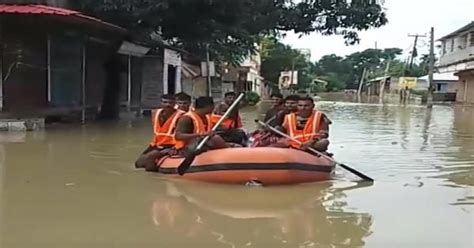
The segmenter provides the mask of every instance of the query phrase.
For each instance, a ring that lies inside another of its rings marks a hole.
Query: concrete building
[[[454,75],[459,77],[459,82],[452,86],[457,88],[457,93],[456,100],[460,102],[474,103],[474,21],[457,30],[439,39],[442,44],[440,59],[437,68],[440,73],[454,73]]]

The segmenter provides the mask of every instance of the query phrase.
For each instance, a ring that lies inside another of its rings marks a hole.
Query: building
[[[434,87],[435,92],[440,93],[456,93],[458,90],[456,86],[459,79],[458,77],[454,75],[455,74],[451,72],[448,72],[444,73],[434,73],[433,76],[433,82],[435,89]],[[417,78],[417,85],[422,85],[424,86],[424,90],[427,90],[429,85],[429,75],[426,75],[421,77]]]
[[[32,115],[46,115],[56,112],[85,110],[89,107],[99,109],[103,102],[106,86],[107,70],[104,65],[113,54],[114,47],[120,46],[127,32],[125,29],[72,10],[42,5],[20,5],[0,4],[0,42],[1,46],[0,55],[2,62],[0,66],[0,108],[3,115],[8,114],[13,117],[18,117]],[[117,77],[132,78],[127,70],[130,66],[116,70]],[[117,54],[120,62],[126,64],[131,61],[125,55]]]
[[[143,110],[151,109],[159,107],[161,94],[172,94],[187,90],[183,82],[190,77],[194,80],[199,71],[190,72],[189,65],[183,68],[186,64],[181,58],[181,52],[164,44],[158,45],[147,39],[138,41],[129,39],[128,31],[120,27],[70,9],[36,4],[17,5],[13,4],[0,4],[0,118],[40,118],[55,117],[80,118],[83,122],[87,119],[96,119],[106,109],[111,109],[111,116],[118,116],[117,112],[136,110],[138,114]],[[107,102],[114,106],[108,106]],[[113,65],[108,62],[114,61]]]
[[[297,50],[302,54],[307,61],[311,61],[311,50],[306,48],[302,48],[298,49],[295,50]]]
[[[474,21],[465,26],[439,39],[442,44],[441,54],[437,68],[440,73],[454,73],[454,75],[459,77],[459,81],[456,86],[457,92],[456,100],[460,102],[474,103]]]
[[[245,91],[251,91],[256,92],[261,95],[265,95],[265,92],[267,92],[266,87],[263,82],[263,78],[260,74],[261,64],[261,57],[258,52],[254,55],[249,55],[238,67],[230,65],[225,65],[222,74],[222,93],[230,91],[242,92]]]

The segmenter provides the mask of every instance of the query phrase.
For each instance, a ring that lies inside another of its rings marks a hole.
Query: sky
[[[288,33],[282,42],[290,45],[294,48],[307,48],[311,49],[311,59],[314,61],[320,59],[323,55],[334,54],[343,56],[370,48],[374,48],[376,42],[379,49],[397,47],[403,50],[406,57],[413,47],[414,37],[408,37],[409,34],[417,34],[426,35],[426,38],[419,38],[418,49],[418,54],[424,54],[429,52],[429,36],[430,28],[434,26],[435,40],[458,29],[474,20],[474,0],[385,0],[384,6],[388,21],[386,25],[376,29],[359,32],[360,43],[352,46],[345,46],[343,36],[325,36],[315,33],[300,38],[293,33]]]

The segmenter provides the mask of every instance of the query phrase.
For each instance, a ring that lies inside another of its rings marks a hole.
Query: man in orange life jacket
[[[329,126],[332,122],[323,113],[314,109],[315,106],[312,98],[308,97],[298,100],[298,112],[286,115],[282,126],[282,130],[291,137],[302,143],[302,145],[290,140],[286,140],[286,145],[294,148],[306,150],[310,147],[321,152],[326,152],[329,145],[328,136],[329,138]]]
[[[153,111],[152,116],[152,123],[154,136],[149,146],[140,156],[135,163],[136,168],[145,168],[148,170],[152,170],[156,167],[154,162],[159,158],[169,153],[175,145],[174,133],[177,122],[179,118],[184,112],[174,108],[176,102],[174,95],[163,95],[161,98],[161,108]]]
[[[180,152],[187,152],[184,150],[191,150],[195,148],[194,146],[203,138],[208,135],[212,136],[206,145],[207,148],[212,149],[224,148],[228,147],[225,141],[218,135],[217,135],[211,130],[213,126],[210,119],[210,115],[214,108],[214,103],[212,97],[198,97],[195,102],[194,110],[188,112],[180,117],[177,123],[175,136],[176,144],[176,149]]]
[[[176,108],[185,112],[187,112],[190,110],[191,102],[191,96],[183,92],[182,92],[175,95],[176,97]]]
[[[246,145],[247,137],[245,133],[242,129],[243,125],[238,107],[229,114],[229,117],[224,120],[218,130],[222,132],[222,138],[227,142],[242,145]],[[211,116],[211,121],[214,126],[217,123],[221,116],[223,115],[236,99],[236,92],[227,92],[224,96],[224,102],[217,105],[213,112]]]

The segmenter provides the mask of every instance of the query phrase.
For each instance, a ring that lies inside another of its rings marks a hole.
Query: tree
[[[380,5],[374,1],[358,0],[345,1],[321,0],[210,0],[82,0],[74,2],[76,8],[82,12],[126,28],[136,37],[147,39],[151,37],[160,37],[171,45],[188,51],[203,58],[208,46],[212,60],[230,62],[238,65],[250,52],[254,53],[263,36],[277,34],[283,31],[294,31],[301,34],[317,32],[327,35],[339,34],[343,36],[347,44],[353,44],[359,41],[357,31],[383,26],[388,21]],[[108,77],[106,89],[109,95],[104,98],[102,118],[113,119],[118,117],[119,102],[118,98],[119,92],[118,83],[114,81],[112,74],[118,73],[119,64],[113,66],[109,64],[116,60],[115,55],[111,55],[108,64]],[[112,53],[117,49],[114,45]]]
[[[345,38],[347,44],[353,44],[359,41],[357,31],[383,26],[387,21],[385,14],[379,4],[374,1],[357,0],[347,1],[319,0],[306,0],[300,1],[288,0],[169,0],[82,0],[77,2],[77,8],[86,13],[127,28],[132,31],[147,35],[154,32],[159,32],[164,40],[171,42],[175,46],[185,49],[196,54],[203,55],[205,46],[209,44],[214,59],[218,59],[230,61],[239,61],[251,51],[255,51],[255,44],[260,42],[261,35],[273,34],[283,31],[294,31],[301,34],[307,34],[313,32],[319,32],[325,35],[339,34]]]
[[[278,82],[281,71],[288,71],[293,69],[298,72],[298,87],[302,88],[310,86],[314,77],[312,67],[312,63],[305,58],[301,52],[286,45],[278,41],[277,37],[270,36],[263,39],[261,45],[262,50],[261,51],[262,62],[261,73],[265,80],[272,82],[275,84]]]

